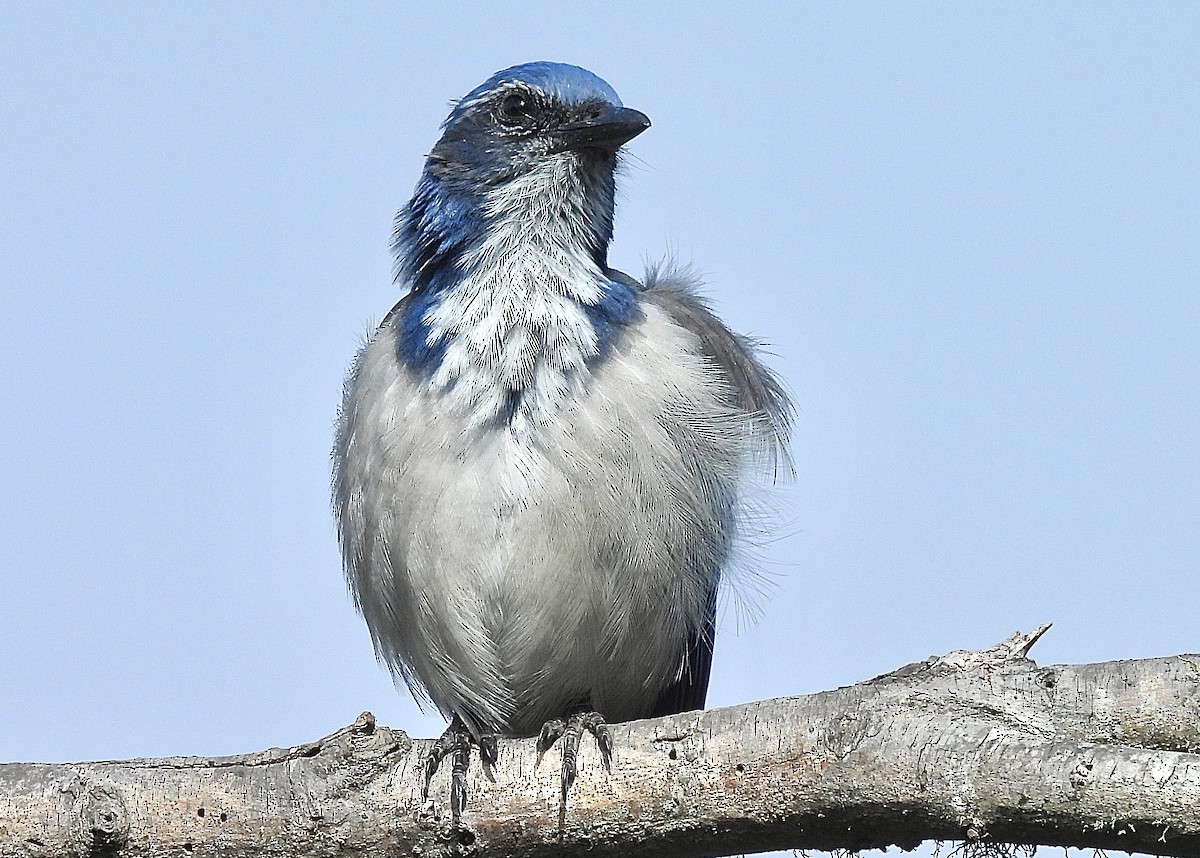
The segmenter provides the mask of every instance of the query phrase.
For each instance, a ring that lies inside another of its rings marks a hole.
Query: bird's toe
[[[467,784],[471,747],[473,743],[479,744],[481,761],[489,767],[495,764],[498,756],[496,735],[486,734],[475,740],[465,723],[456,715],[446,730],[431,745],[425,761],[422,800],[428,801],[430,782],[447,755],[451,760],[451,781],[450,802],[452,817],[456,823],[465,809],[468,795]]]
[[[544,724],[539,734],[537,745],[539,762],[547,750],[560,740],[562,753],[561,782],[561,796],[564,804],[577,776],[579,743],[584,732],[590,733],[596,740],[606,769],[611,768],[613,745],[611,731],[602,715],[596,711],[573,712],[566,719],[553,719]]]

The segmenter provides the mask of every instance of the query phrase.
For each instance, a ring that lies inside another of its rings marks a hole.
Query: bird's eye
[[[511,123],[520,123],[529,119],[533,111],[533,105],[530,98],[520,93],[511,93],[505,97],[501,103],[499,111],[501,118],[505,121]]]

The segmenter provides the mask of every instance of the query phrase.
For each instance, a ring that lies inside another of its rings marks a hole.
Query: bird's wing
[[[654,303],[668,314],[675,323],[696,335],[706,356],[723,375],[731,390],[734,401],[732,405],[745,413],[761,444],[772,468],[791,471],[787,445],[792,416],[792,403],[782,383],[756,356],[757,343],[733,332],[719,320],[698,293],[698,280],[687,272],[674,267],[652,268],[647,272],[645,286],[640,286],[643,300]],[[654,707],[653,717],[704,708],[711,670],[720,570],[713,570],[705,617],[691,633],[686,660],[680,678],[664,689]],[[614,270],[610,275],[632,284],[637,282]]]
[[[714,578],[708,596],[707,608],[704,621],[689,637],[685,663],[680,677],[662,690],[648,717],[655,718],[687,711],[704,709],[710,677],[714,646],[719,572]]]
[[[679,325],[697,336],[705,353],[723,373],[734,394],[736,406],[751,415],[756,423],[763,423],[762,440],[772,455],[774,463],[791,469],[787,446],[793,413],[791,400],[781,380],[761,363],[756,353],[762,345],[751,339],[733,332],[719,320],[699,293],[700,280],[687,271],[676,267],[660,267],[647,270],[643,299],[657,304]]]

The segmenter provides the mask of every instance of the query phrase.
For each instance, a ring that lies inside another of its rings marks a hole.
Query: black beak
[[[610,153],[615,152],[619,147],[650,127],[651,123],[648,117],[635,109],[605,105],[586,119],[559,128],[555,136],[559,139],[554,151],[588,148],[598,149]]]

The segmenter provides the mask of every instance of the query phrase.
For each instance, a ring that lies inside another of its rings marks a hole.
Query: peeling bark
[[[424,756],[430,743],[379,725],[366,712],[353,724],[306,746],[221,758],[178,757],[110,762],[0,765],[0,858],[167,856],[547,855],[700,856],[791,848],[825,850],[915,846],[928,839],[1104,848],[1181,856],[1200,856],[1200,655],[1040,668],[1023,656],[1044,628],[980,652],[953,652],[841,690],[613,726],[617,758],[608,773],[590,742],[580,752],[580,771],[565,808],[560,808],[557,754],[537,765],[533,739],[502,741],[496,770],[485,774],[473,758],[468,809],[457,827],[447,813],[449,772],[435,776],[428,803],[420,799]]]

